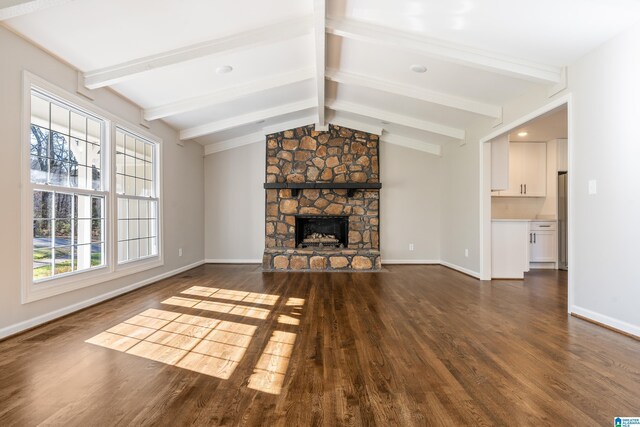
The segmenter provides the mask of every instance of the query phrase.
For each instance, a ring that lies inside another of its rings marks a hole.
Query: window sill
[[[22,304],[26,304],[88,287],[104,283],[162,266],[164,265],[162,257],[154,257],[138,262],[133,262],[129,264],[109,268],[105,267],[79,274],[65,277],[58,279],[54,279],[39,283],[29,283],[23,288],[22,297]]]

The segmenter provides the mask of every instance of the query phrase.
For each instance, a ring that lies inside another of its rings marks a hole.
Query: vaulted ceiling
[[[181,140],[193,139],[204,145],[207,154],[259,141],[268,133],[311,123],[321,127],[331,123],[382,134],[382,140],[439,155],[441,145],[466,139],[466,129],[479,121],[501,123],[503,105],[536,86],[553,92],[564,87],[566,66],[640,19],[640,2],[633,0],[547,0],[525,1],[501,0],[180,0],[6,0],[0,3],[0,18],[7,27],[77,68],[86,90],[109,87],[141,107],[143,121],[162,120],[179,131]],[[425,73],[411,71],[411,66],[425,67]]]

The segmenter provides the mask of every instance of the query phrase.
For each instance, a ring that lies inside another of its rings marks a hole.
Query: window
[[[116,117],[95,107],[85,100],[65,92],[28,72],[24,72],[24,128],[26,132],[22,146],[24,164],[23,175],[23,250],[22,301],[26,303],[95,284],[163,265],[159,222],[161,217],[159,167],[161,145],[143,130],[135,131]]]
[[[156,195],[156,186],[155,160],[156,144],[117,127],[116,132],[116,192],[118,196],[117,206],[118,224],[118,262],[123,263],[158,255],[158,215],[158,199]]]
[[[36,90],[31,90],[30,148],[30,171],[33,202],[33,234],[32,238],[33,270],[32,279],[36,282],[75,272],[101,267],[105,264],[104,216],[105,196],[103,178],[104,121],[85,112],[58,101]]]

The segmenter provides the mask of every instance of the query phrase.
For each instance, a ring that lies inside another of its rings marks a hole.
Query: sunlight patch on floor
[[[293,347],[296,337],[295,333],[280,331],[274,331],[262,354],[255,367],[254,371],[249,380],[248,386],[249,388],[272,394],[280,394],[289,363]]]
[[[148,309],[85,341],[91,344],[222,379],[228,379],[242,361],[259,326],[162,309]],[[273,308],[255,307],[249,304],[275,306],[279,297],[275,295],[229,290],[199,286],[194,286],[165,300],[161,304],[176,306],[174,310],[192,309],[231,315],[261,320],[275,319],[282,328],[299,327],[304,298],[288,298],[284,305],[284,312],[273,312]],[[280,394],[282,389],[296,338],[296,332],[273,330],[269,340],[263,349],[248,382],[248,388],[272,394]],[[214,299],[222,299],[230,302],[219,302]]]
[[[229,378],[241,360],[256,330],[257,326],[161,310],[149,309],[93,337],[86,342],[170,365],[179,367],[223,379]]]
[[[194,286],[181,292],[181,294],[227,300],[239,302],[244,302],[265,305],[275,305],[279,297],[278,295],[250,292],[230,290],[208,287],[198,286]]]
[[[221,313],[226,313],[241,316],[249,317],[263,320],[267,318],[271,310],[255,307],[243,305],[216,302],[175,296],[161,302],[162,304],[173,305]]]

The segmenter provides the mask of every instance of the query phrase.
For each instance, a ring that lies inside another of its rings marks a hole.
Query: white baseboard
[[[478,279],[482,278],[481,277],[480,273],[457,265],[455,264],[444,261],[440,261],[440,264],[447,267],[452,269],[463,273]]]
[[[383,259],[381,264],[408,264],[427,265],[440,264],[440,260],[431,260],[409,259]]]
[[[602,324],[618,330],[635,336],[640,338],[640,326],[631,324],[605,315],[593,311],[574,305],[570,309],[571,313],[575,314]]]
[[[211,264],[262,264],[262,259],[205,259],[204,263]]]
[[[124,287],[106,293],[68,306],[0,329],[0,339],[10,336],[74,312],[88,307],[131,291],[151,284],[161,280],[181,273],[204,264],[203,260],[147,279],[146,279]]]

